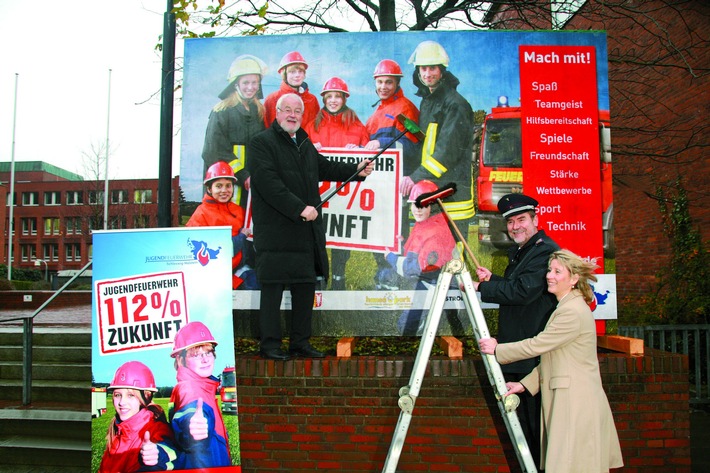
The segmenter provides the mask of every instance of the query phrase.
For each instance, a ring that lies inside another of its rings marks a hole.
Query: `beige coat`
[[[620,446],[610,407],[602,386],[597,356],[596,333],[595,325],[591,311],[578,290],[574,290],[559,302],[544,330],[535,337],[513,343],[498,344],[495,353],[499,362],[503,364],[534,357],[540,356],[540,364],[520,382],[533,394],[541,392],[542,401],[541,444],[541,467],[548,473],[599,473],[623,466]]]

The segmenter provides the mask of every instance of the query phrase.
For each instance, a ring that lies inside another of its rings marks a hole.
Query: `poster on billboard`
[[[406,117],[419,125],[424,138],[394,142],[390,149],[401,156],[401,165],[379,169],[383,176],[347,185],[322,208],[333,278],[318,291],[315,303],[314,332],[333,335],[403,335],[398,324],[405,310],[424,310],[427,297],[414,293],[433,287],[398,271],[411,248],[406,245],[415,220],[407,201],[413,182],[430,181],[439,188],[454,182],[457,192],[444,203],[476,254],[492,267],[506,266],[498,261],[512,243],[496,205],[502,195],[521,191],[534,196],[539,202],[539,226],[563,246],[586,258],[595,259],[606,282],[594,316],[599,319],[616,318],[613,268],[604,262],[613,259],[613,218],[608,73],[605,32],[425,31],[263,36],[185,40],[180,171],[181,187],[188,202],[200,202],[204,192],[202,181],[206,164],[217,158],[231,163],[237,177],[244,179],[246,141],[271,123],[273,101],[268,96],[282,92],[292,78],[282,73],[284,64],[305,63],[297,90],[311,92],[305,108],[315,105],[323,117],[337,116],[346,105],[364,126],[370,136],[364,139],[350,132],[335,139],[317,131],[319,116],[304,114],[303,128],[314,133],[314,143],[328,159],[346,160],[345,150],[360,158],[391,144],[379,134],[386,115],[381,109],[393,99],[382,99],[380,77],[384,69],[395,78],[396,100],[412,104],[402,108]],[[256,71],[245,67],[245,54],[258,59],[260,82],[257,98],[267,118],[247,132],[245,128],[232,129],[222,158],[215,155],[216,129],[229,136],[230,132],[223,115],[230,106],[228,98],[238,85],[239,74]],[[420,97],[428,79],[414,71],[424,56],[445,65],[444,73],[455,91],[450,102],[437,105]],[[246,291],[233,293],[234,309],[241,311],[236,333],[253,336],[258,298]],[[440,334],[470,332],[466,314],[441,325]],[[460,314],[459,290],[453,289],[444,307]],[[331,108],[326,99],[333,90],[343,91],[339,110]],[[585,153],[586,160],[547,159],[570,152]],[[323,199],[339,183],[322,183]],[[390,127],[396,117],[390,112]]]
[[[104,408],[94,413],[92,421],[92,471],[141,471],[156,470],[241,472],[239,448],[231,290],[231,229],[227,227],[195,227],[177,229],[97,231],[93,232],[92,363],[92,389],[103,397],[101,404]]]

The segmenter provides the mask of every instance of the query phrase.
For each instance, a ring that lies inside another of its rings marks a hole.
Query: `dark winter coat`
[[[552,252],[559,250],[559,246],[544,233],[541,229],[519,250],[516,244],[508,251],[509,263],[503,276],[492,275],[490,281],[480,283],[479,288],[482,301],[500,304],[497,339],[499,343],[510,343],[533,337],[542,331],[557,303],[555,297],[547,291],[546,275],[549,257]],[[538,358],[532,358],[501,366],[504,373],[528,374],[538,363]]]
[[[264,118],[259,116],[256,104],[251,104],[248,111],[241,102],[236,105],[219,111],[213,110],[210,114],[206,130],[202,156],[204,163],[203,176],[208,167],[218,161],[223,161],[231,165],[240,184],[239,188],[235,189],[237,201],[242,207],[246,206],[246,193],[241,188],[242,184],[250,177],[245,165],[246,158],[244,150],[246,144],[252,137],[266,128]]]
[[[315,207],[320,204],[319,181],[345,181],[357,171],[358,164],[333,163],[318,153],[304,130],[298,129],[295,143],[275,120],[270,128],[254,137],[247,146],[247,152],[250,158],[247,164],[251,177],[252,206],[257,277],[260,283],[314,283],[318,275],[328,279],[329,271],[325,243],[325,235],[321,215],[314,221],[303,222],[300,215],[308,205]]]
[[[456,183],[456,194],[444,201],[447,210],[453,220],[464,220],[475,216],[472,189],[472,161],[474,130],[474,115],[471,106],[457,90],[460,81],[449,71],[444,71],[440,85],[432,92],[422,84],[416,69],[414,75],[414,85],[418,87],[417,95],[423,97],[420,106],[419,125],[426,137],[422,145],[421,164],[410,176],[415,183],[423,179],[431,180],[440,188],[451,182]]]

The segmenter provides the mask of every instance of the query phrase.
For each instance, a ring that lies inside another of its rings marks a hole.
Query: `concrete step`
[[[0,456],[4,465],[41,466],[50,466],[61,465],[67,467],[81,467],[85,471],[90,471],[91,461],[91,450],[88,441],[70,440],[39,436],[0,436]]]
[[[78,440],[89,442],[91,435],[91,416],[88,411],[83,412],[49,409],[0,409],[0,435],[8,436],[19,435],[35,435],[39,433],[44,436]]]
[[[82,410],[88,413],[91,407],[91,381],[41,380],[32,380],[31,398],[33,402],[47,402],[60,401],[74,405],[76,410]],[[0,400],[11,401],[21,401],[23,383],[21,379],[12,380],[2,379],[0,382]]]
[[[87,363],[71,363],[49,362],[33,362],[32,371],[32,375],[33,379],[42,380],[62,380],[85,381],[91,379],[91,365]],[[23,375],[23,368],[21,362],[7,361],[0,361],[0,379],[22,379]]]
[[[35,327],[32,339],[32,385],[31,398],[32,402],[55,402],[60,400],[73,406],[73,410],[84,410],[90,413],[91,355],[91,329]],[[23,381],[23,342],[22,329],[18,327],[0,327],[0,401],[21,401]]]
[[[91,425],[89,412],[81,412],[35,409],[0,409],[0,457],[5,468],[15,467],[15,471],[20,471],[29,466],[45,466],[50,468],[37,471],[53,471],[52,468],[59,465],[63,468],[83,468],[83,471],[89,471],[91,460]]]
[[[34,326],[32,337],[34,346],[51,346],[55,345],[60,346],[91,346],[91,328],[51,328]],[[6,327],[0,326],[0,345],[22,346],[23,334],[21,327]]]
[[[47,345],[43,346],[33,342],[32,358],[33,362],[64,362],[75,363],[79,362],[86,363],[91,363],[91,346],[75,346]],[[0,361],[7,361],[22,362],[23,358],[23,348],[21,344],[19,345],[0,345]]]

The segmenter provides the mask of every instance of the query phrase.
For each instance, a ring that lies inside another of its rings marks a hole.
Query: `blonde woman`
[[[264,106],[260,101],[263,97],[261,82],[267,67],[262,60],[254,56],[246,54],[237,57],[231,64],[228,74],[229,85],[218,95],[221,101],[214,106],[209,117],[202,154],[204,165],[203,173],[216,162],[222,161],[231,165],[239,184],[235,189],[235,200],[241,207],[246,208],[247,193],[250,186],[250,178],[246,166],[245,146],[249,139],[266,128]]]
[[[534,337],[517,342],[498,344],[494,338],[482,339],[478,342],[482,353],[492,355],[502,364],[540,356],[540,364],[519,382],[506,382],[508,394],[528,392],[532,394],[541,393],[542,401],[541,428],[541,454],[540,467],[548,473],[599,473],[623,466],[620,444],[609,404],[602,386],[597,356],[596,331],[594,320],[588,304],[595,299],[590,283],[597,280],[593,272],[598,267],[567,250],[559,250],[551,254],[546,278],[548,291],[556,297],[558,303],[543,331]]]

